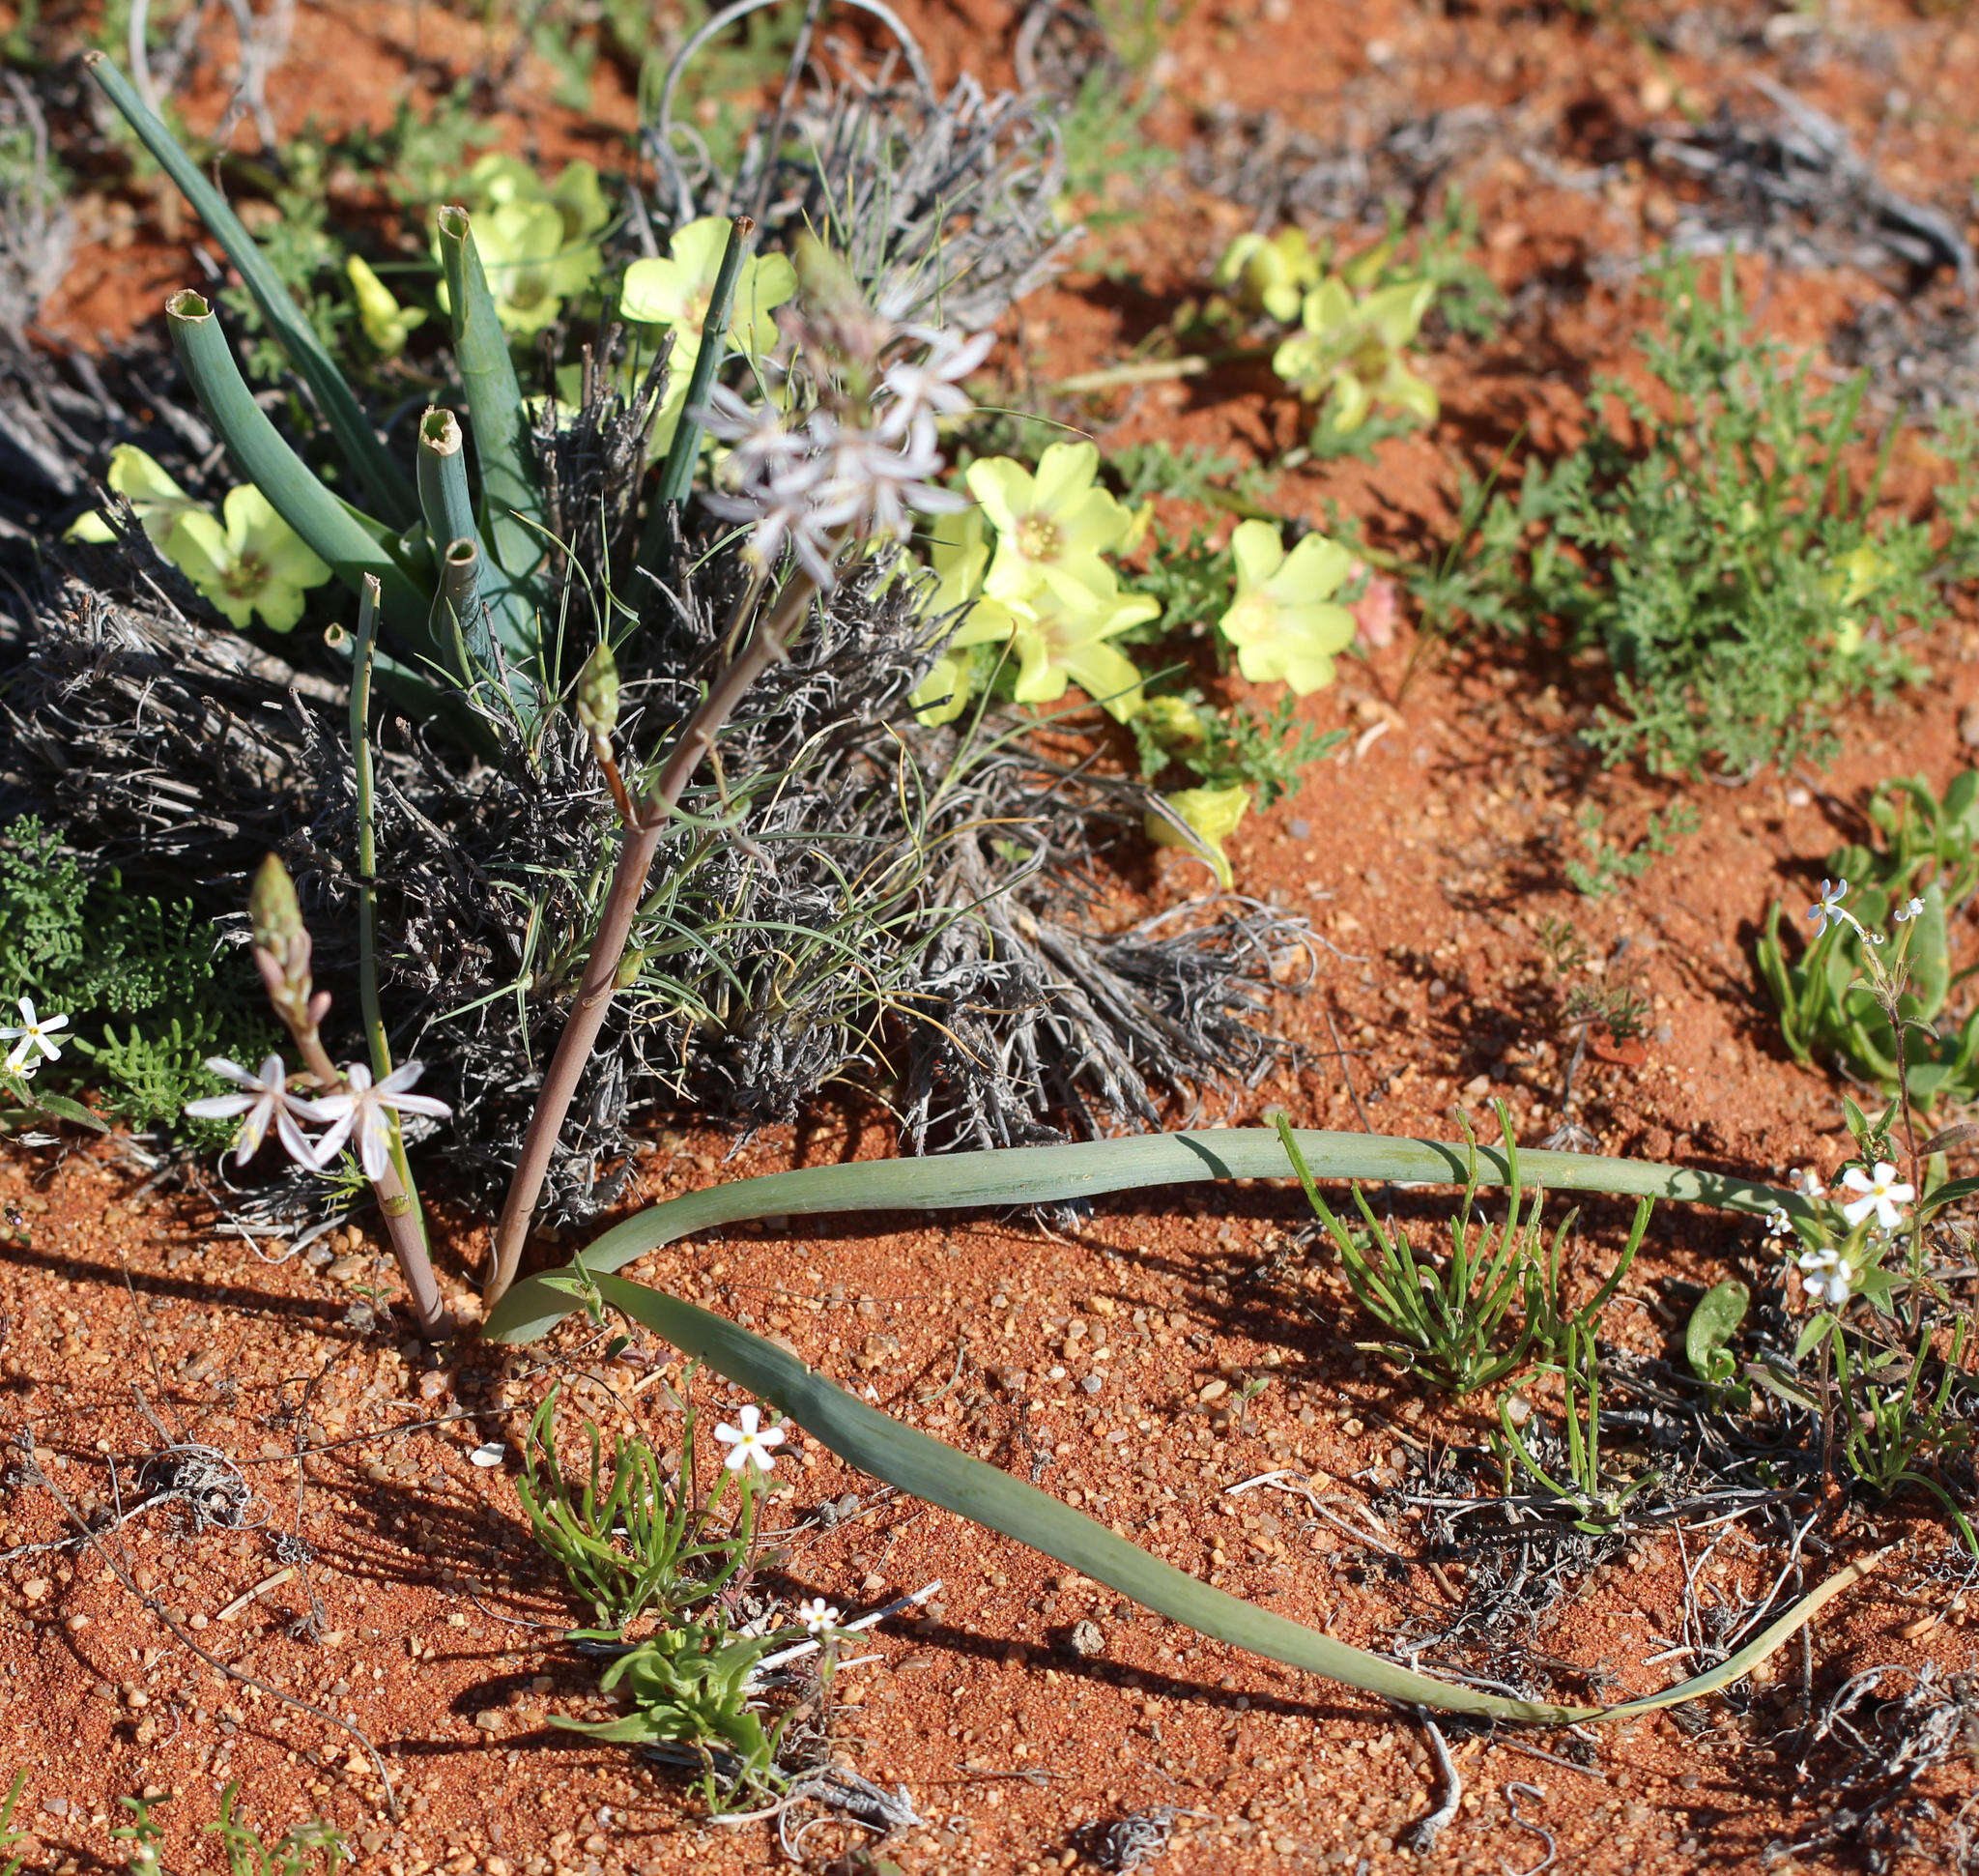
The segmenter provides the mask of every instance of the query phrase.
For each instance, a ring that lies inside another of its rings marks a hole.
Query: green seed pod
[[[643,949],[632,947],[625,951],[615,972],[614,985],[615,990],[621,991],[628,989],[636,983],[645,961],[645,954]]]

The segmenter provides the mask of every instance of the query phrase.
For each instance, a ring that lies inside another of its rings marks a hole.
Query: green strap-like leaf
[[[661,1203],[607,1231],[582,1254],[587,1270],[609,1273],[694,1232],[766,1216],[1022,1206],[1089,1199],[1108,1193],[1215,1180],[1292,1176],[1278,1135],[1268,1128],[1141,1135],[1075,1144],[989,1150],[807,1169],[730,1182]],[[1758,1216],[1779,1208],[1794,1218],[1813,1216],[1809,1202],[1795,1193],[1727,1175],[1653,1163],[1562,1152],[1525,1151],[1516,1156],[1523,1187],[1700,1202]],[[1334,1131],[1293,1130],[1313,1175],[1322,1179],[1464,1185],[1470,1147]],[[510,1290],[489,1318],[488,1333],[500,1340],[525,1343],[542,1335],[572,1308],[568,1297],[532,1277]],[[1504,1185],[1509,1170],[1502,1149],[1477,1146],[1475,1172],[1479,1185]]]
[[[403,528],[417,517],[414,489],[375,434],[353,391],[250,236],[215,188],[163,124],[145,104],[121,72],[100,52],[85,53],[84,61],[96,81],[194,209],[235,267],[289,361],[307,384],[331,429],[341,454],[394,528]]]
[[[447,288],[456,363],[462,380],[480,476],[481,537],[486,552],[481,584],[495,631],[512,664],[533,675],[538,640],[532,583],[546,552],[541,494],[532,474],[527,407],[465,208],[444,207],[437,216],[438,243]]]
[[[1694,1699],[1738,1680],[1801,1628],[1821,1606],[1867,1573],[1876,1559],[1849,1565],[1793,1606],[1745,1648],[1712,1671],[1653,1695],[1612,1708],[1573,1708],[1506,1698],[1435,1681],[1200,1582],[1037,1488],[890,1418],[832,1384],[787,1351],[718,1315],[652,1288],[609,1275],[596,1279],[603,1300],[730,1380],[774,1405],[846,1462],[913,1495],[1018,1541],[1201,1633],[1396,1702],[1509,1720],[1559,1723],[1633,1715]]]

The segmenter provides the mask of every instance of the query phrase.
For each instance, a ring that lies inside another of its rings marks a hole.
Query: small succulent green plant
[[[752,1700],[757,1667],[786,1637],[741,1635],[721,1620],[677,1620],[627,1649],[604,1671],[599,1687],[626,1700],[631,1710],[616,1721],[584,1722],[553,1716],[559,1728],[603,1742],[642,1746],[676,1746],[695,1753],[703,1763],[702,1793],[712,1816],[751,1800],[774,1799],[780,1787],[776,1758],[786,1721],[767,1722]]]
[[[1708,1288],[1694,1307],[1686,1323],[1684,1346],[1686,1359],[1696,1378],[1721,1400],[1735,1395],[1749,1399],[1750,1388],[1735,1388],[1738,1363],[1732,1347],[1750,1307],[1750,1289],[1745,1284],[1735,1279],[1722,1282]]]
[[[1888,1095],[1904,1087],[1922,1111],[1979,1094],[1979,1006],[1959,1017],[1951,1009],[1953,995],[1972,974],[1951,964],[1951,922],[1979,882],[1979,771],[1965,770],[1937,796],[1921,778],[1904,778],[1879,786],[1868,806],[1878,844],[1847,847],[1828,856],[1838,894],[1824,883],[1821,902],[1810,910],[1818,929],[1797,959],[1789,959],[1782,905],[1774,901],[1755,951],[1760,971],[1779,1009],[1782,1037],[1797,1061],[1837,1060]],[[1883,933],[1896,931],[1902,968],[1897,1007],[1905,1027],[1901,1057],[1895,1025],[1872,980],[1871,962],[1883,963]],[[1843,894],[1850,895],[1846,915],[1833,915]]]
[[[1969,1400],[1953,1401],[1955,1389],[1967,1392],[1961,1361],[1968,1325],[1962,1317],[1953,1324],[1946,1358],[1937,1360],[1926,1340],[1912,1351],[1856,1343],[1838,1320],[1827,1325],[1835,1390],[1834,1425],[1839,1457],[1848,1473],[1875,1498],[1886,1498],[1907,1487],[1921,1489],[1936,1500],[1950,1517],[1970,1553],[1979,1558],[1979,1535],[1956,1498],[1925,1469],[1969,1451],[1973,1438]]]
[[[607,1453],[594,1421],[582,1422],[588,1457],[585,1468],[573,1476],[558,1458],[556,1437],[559,1396],[554,1387],[532,1420],[523,1449],[524,1472],[516,1486],[536,1541],[591,1607],[600,1627],[617,1632],[649,1611],[665,1622],[677,1622],[688,1608],[716,1597],[741,1567],[752,1535],[753,1498],[744,1481],[740,1522],[731,1529],[721,1503],[731,1475],[725,1468],[705,1498],[695,1487],[695,1413],[686,1410],[676,1466],[664,1470],[648,1441],[616,1434]]]

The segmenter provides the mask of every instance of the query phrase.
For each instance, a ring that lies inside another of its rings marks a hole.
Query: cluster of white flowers
[[[921,348],[920,356],[886,366],[876,392],[863,409],[846,398],[820,405],[794,424],[771,404],[753,406],[727,387],[713,388],[708,407],[697,414],[710,434],[731,445],[725,478],[729,485],[703,495],[704,505],[722,519],[753,524],[748,549],[763,566],[771,566],[788,547],[819,589],[830,589],[836,578],[834,556],[840,543],[851,539],[903,540],[911,531],[913,513],[960,512],[966,499],[936,484],[942,462],[937,444],[937,419],[970,408],[959,383],[981,364],[994,340],[990,332],[966,338],[916,326],[897,334]]]
[[[30,1078],[43,1061],[58,1059],[62,1049],[50,1039],[51,1032],[68,1026],[69,1018],[65,1013],[39,1018],[34,1002],[23,996],[18,1001],[21,1025],[0,1026],[0,1040],[14,1043],[6,1057],[6,1069],[17,1075]]]
[[[445,1118],[452,1111],[440,1100],[409,1092],[424,1071],[418,1062],[406,1062],[374,1085],[370,1069],[361,1063],[344,1069],[345,1087],[313,1099],[290,1091],[288,1072],[279,1054],[271,1053],[254,1073],[226,1058],[208,1058],[206,1067],[243,1091],[186,1103],[185,1112],[199,1118],[244,1117],[235,1144],[236,1165],[244,1165],[260,1147],[272,1125],[282,1146],[300,1164],[318,1171],[327,1169],[353,1139],[366,1178],[383,1178],[389,1165],[391,1113],[415,1113]],[[303,1120],[328,1129],[313,1140],[301,1130]]]
[[[1876,1232],[1893,1232],[1904,1223],[1905,1209],[1916,1197],[1914,1186],[1897,1177],[1898,1169],[1890,1162],[1877,1162],[1868,1169],[1853,1165],[1843,1171],[1838,1186],[1849,1196],[1840,1202],[1841,1216],[1851,1231],[1872,1218]],[[1796,1259],[1803,1286],[1810,1300],[1835,1309],[1846,1305],[1862,1274],[1856,1264],[1840,1250],[1824,1245],[1804,1252]],[[1790,1176],[1793,1188],[1808,1199],[1821,1200],[1830,1196],[1817,1173],[1796,1170]],[[1793,1226],[1785,1211],[1776,1207],[1767,1217],[1767,1236],[1781,1239],[1791,1233]]]

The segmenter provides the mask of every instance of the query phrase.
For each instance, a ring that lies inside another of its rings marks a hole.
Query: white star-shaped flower
[[[1768,1237],[1777,1239],[1790,1235],[1793,1230],[1792,1221],[1784,1209],[1776,1207],[1767,1214],[1766,1228]]]
[[[1842,1207],[1843,1217],[1852,1228],[1873,1212],[1883,1230],[1895,1229],[1902,1218],[1902,1206],[1915,1198],[1913,1185],[1897,1181],[1895,1165],[1879,1161],[1868,1175],[1858,1167],[1850,1167],[1842,1175],[1841,1186],[1857,1196],[1844,1202]]]
[[[723,1461],[729,1470],[738,1472],[752,1465],[763,1474],[773,1470],[775,1461],[770,1449],[784,1442],[786,1436],[781,1427],[760,1427],[760,1410],[753,1402],[738,1410],[739,1428],[721,1422],[715,1429],[716,1440],[730,1448]]]
[[[260,1147],[272,1123],[283,1147],[300,1165],[316,1166],[316,1148],[301,1130],[299,1119],[320,1121],[324,1116],[314,1102],[291,1094],[287,1085],[287,1072],[280,1056],[272,1053],[263,1060],[258,1075],[226,1058],[207,1058],[205,1065],[214,1074],[236,1084],[244,1092],[200,1099],[186,1104],[184,1112],[199,1118],[223,1118],[245,1115],[235,1142],[236,1165],[244,1165]]]
[[[1844,922],[1853,924],[1853,917],[1842,908],[1841,902],[1849,890],[1849,883],[1845,879],[1831,881],[1823,878],[1818,902],[1808,909],[1808,917],[1815,922],[1816,936],[1820,936],[1831,924]]]
[[[1803,1287],[1811,1299],[1838,1309],[1847,1303],[1852,1291],[1855,1274],[1853,1267],[1833,1249],[1824,1247],[1803,1254],[1797,1260]]]
[[[835,1627],[841,1619],[842,1611],[820,1597],[797,1604],[795,1612],[798,1621],[807,1632],[815,1636],[821,1636]]]
[[[32,1074],[43,1059],[59,1059],[60,1048],[50,1040],[50,1032],[67,1026],[70,1019],[66,1014],[56,1014],[43,1019],[38,1017],[35,1006],[30,998],[23,996],[17,1000],[22,1025],[0,1027],[0,1039],[15,1042],[6,1059],[6,1067],[17,1073]]]
[[[448,1117],[452,1110],[440,1100],[407,1093],[423,1072],[421,1063],[406,1062],[374,1086],[368,1066],[354,1063],[344,1071],[347,1088],[320,1099],[315,1117],[334,1123],[315,1145],[315,1164],[321,1170],[334,1160],[346,1140],[355,1135],[359,1161],[366,1177],[374,1181],[383,1177],[389,1164],[391,1112],[427,1114],[439,1118]]]
[[[1893,918],[1896,923],[1905,923],[1918,916],[1924,910],[1924,901],[1918,897],[1913,897],[1894,911]]]

